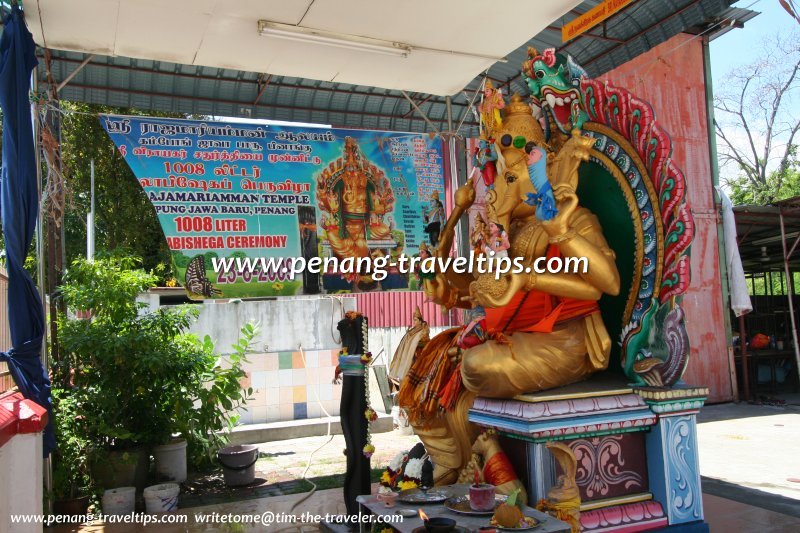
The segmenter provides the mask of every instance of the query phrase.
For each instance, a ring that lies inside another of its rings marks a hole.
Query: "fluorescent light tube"
[[[336,47],[400,57],[407,57],[411,51],[411,46],[401,43],[333,32],[267,21],[258,20],[258,31],[260,35],[307,43],[316,43]]]

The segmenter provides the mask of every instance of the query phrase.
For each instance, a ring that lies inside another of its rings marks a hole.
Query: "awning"
[[[318,14],[337,6],[336,17],[348,20],[336,29],[362,32],[369,37],[405,39],[407,43],[507,57],[509,61],[492,63],[487,75],[503,92],[528,94],[519,73],[529,45],[541,49],[552,47],[571,55],[595,77],[684,32],[711,38],[743,24],[758,13],[730,6],[734,0],[635,0],[600,25],[563,44],[560,26],[598,5],[600,0],[531,2],[518,1],[499,4],[455,1],[417,2],[322,1],[263,2],[264,6],[280,6],[273,10],[261,9],[262,2],[231,1],[227,2],[126,2],[106,0],[25,0],[26,17],[39,46],[48,46],[53,53],[41,62],[38,74],[42,87],[54,82],[62,99],[146,110],[202,115],[269,119],[330,124],[336,127],[418,132],[448,129],[448,105],[442,94],[452,94],[450,110],[454,129],[463,121],[461,136],[476,135],[478,123],[468,103],[483,78],[486,62],[439,56],[423,69],[397,70],[394,66],[399,59],[381,55],[363,63],[357,60],[337,71],[358,77],[344,79],[323,64],[318,72],[296,70],[322,56],[306,51],[284,70],[262,58],[270,39],[257,35],[257,21],[278,19],[310,26],[309,19],[321,24]],[[210,42],[199,34],[213,36],[222,53],[200,53]],[[431,122],[433,127],[417,112],[403,93],[390,87],[402,87]],[[233,46],[238,31],[252,47]],[[231,46],[218,35],[234,28]],[[169,5],[190,6],[185,18]],[[197,48],[194,55],[186,41],[189,37]],[[420,27],[422,41],[411,42]],[[497,43],[497,48],[484,46],[486,40]],[[310,9],[304,19],[299,6]]]

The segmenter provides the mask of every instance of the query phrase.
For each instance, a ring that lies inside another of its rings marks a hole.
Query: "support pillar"
[[[699,449],[696,430],[696,414],[704,403],[709,389],[698,387],[677,387],[673,389],[642,389],[636,391],[658,416],[658,422],[647,435],[645,439],[650,486],[654,499],[661,504],[667,516],[670,526],[693,524],[707,531],[707,526],[704,522],[702,495],[699,467]]]

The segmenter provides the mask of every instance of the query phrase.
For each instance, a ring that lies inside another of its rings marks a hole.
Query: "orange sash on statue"
[[[487,332],[508,333],[517,331],[528,332],[551,332],[556,324],[587,316],[600,310],[597,301],[591,300],[581,300],[573,298],[561,298],[536,290],[521,292],[515,295],[507,305],[502,307],[485,309],[485,323]],[[548,258],[560,256],[557,246],[551,244],[547,254]]]

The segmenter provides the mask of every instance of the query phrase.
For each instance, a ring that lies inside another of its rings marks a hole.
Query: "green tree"
[[[183,268],[187,267],[191,259],[190,257],[180,252],[173,252],[173,261],[176,267]]]
[[[136,110],[67,102],[63,102],[62,148],[64,168],[72,193],[72,200],[65,211],[65,244],[67,264],[86,253],[86,216],[90,207],[90,161],[95,160],[95,233],[96,249],[110,251],[120,248],[128,249],[131,254],[142,258],[143,267],[168,277],[170,266],[169,250],[154,209],[125,161],[103,128],[97,114],[112,113],[135,115],[146,114]]]
[[[723,180],[731,190],[733,204],[764,204],[800,194],[800,166],[797,156],[797,134],[800,129],[800,112],[797,92],[800,87],[800,33],[796,30],[787,35],[777,35],[762,45],[761,60],[749,65],[741,65],[728,75],[715,97],[715,126],[718,139],[720,167],[731,174]]]

